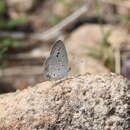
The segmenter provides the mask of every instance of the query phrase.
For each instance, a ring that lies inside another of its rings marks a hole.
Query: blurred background
[[[130,79],[130,0],[63,0],[0,0],[0,93],[5,93],[10,92],[18,90],[16,89],[22,90],[37,83],[44,81],[43,76],[43,64],[46,57],[49,56],[51,45],[58,39],[64,39],[65,45],[68,53],[71,69],[70,75],[86,74],[87,72],[96,74],[99,73],[105,73],[114,72],[122,75],[129,79]]]

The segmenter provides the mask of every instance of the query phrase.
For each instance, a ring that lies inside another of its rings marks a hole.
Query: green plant
[[[93,47],[87,46],[87,50],[89,51],[89,55],[99,60],[107,67],[112,71],[114,72],[115,70],[115,66],[114,55],[114,51],[111,46],[111,45],[108,41],[108,39],[111,33],[111,31],[109,31],[104,34],[100,44],[98,47]]]
[[[5,0],[0,0],[0,13],[1,17],[0,22],[0,29],[5,30],[3,29],[9,30],[7,29],[12,29],[18,25],[25,24],[28,22],[28,18],[25,16],[20,17],[16,19],[11,19],[9,18],[5,15],[7,11],[7,9],[5,5]],[[0,61],[1,61],[5,58],[8,51],[11,47],[16,47],[20,46],[20,42],[9,37],[0,37]]]
[[[0,13],[5,13],[6,9],[5,6],[5,0],[0,0]]]
[[[6,47],[10,48],[8,47],[20,47],[20,42],[11,38],[7,37],[5,38],[0,39],[0,46]]]
[[[2,60],[5,54],[8,49],[9,48],[1,48],[0,51],[0,60]]]
[[[130,13],[127,14],[129,15],[122,16],[118,16],[119,21],[124,22],[125,23],[130,21]]]
[[[28,19],[26,16],[22,16],[22,17],[15,19],[11,19],[7,20],[3,19],[0,20],[0,29],[10,29],[18,25],[24,24],[27,23]]]
[[[28,20],[27,16],[20,16],[19,18],[13,19],[8,18],[7,15],[5,18],[5,15],[7,11],[6,5],[5,4],[5,0],[0,0],[0,18],[1,16],[0,21],[0,29],[10,29],[18,25],[24,24],[28,22]]]
[[[114,54],[114,50],[108,40],[108,39],[110,36],[112,31],[110,30],[109,29],[106,33],[104,30],[104,26],[101,19],[102,9],[100,1],[96,1],[96,15],[98,18],[98,23],[100,26],[101,31],[102,35],[102,37],[100,45],[97,47],[87,47],[91,52],[90,51],[90,55],[102,61],[105,66],[108,67],[111,71],[115,72],[115,61]]]
[[[5,59],[6,57],[6,55],[9,49],[13,47],[20,47],[21,46],[21,42],[8,37],[4,38],[1,38],[0,41],[0,61]]]

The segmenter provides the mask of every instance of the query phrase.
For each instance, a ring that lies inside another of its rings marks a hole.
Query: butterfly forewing
[[[56,57],[58,61],[58,63],[61,65],[59,67],[63,68],[62,67],[64,68],[65,66],[65,69],[68,69],[68,58],[67,54],[66,49],[63,42],[60,40],[55,43],[54,44],[51,51],[50,56],[51,57]]]
[[[66,49],[63,42],[60,40],[56,42],[55,42],[53,46],[51,51],[50,56],[53,56],[61,60],[62,61],[64,61],[65,65],[67,63],[68,65],[68,58],[67,54]]]

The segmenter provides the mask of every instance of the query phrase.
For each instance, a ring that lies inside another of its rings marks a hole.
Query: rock
[[[58,17],[64,17],[67,13],[67,9],[63,3],[59,2],[55,4],[53,8],[54,15]]]
[[[91,24],[86,25],[88,24],[84,25],[75,30],[70,36],[67,43],[68,45],[69,52],[71,52],[75,54],[86,54],[87,50],[87,46],[96,47],[94,46],[99,46],[100,43],[102,38],[102,35],[100,26]]]
[[[94,58],[89,56],[89,52],[92,51],[88,49],[88,47],[95,48],[99,48],[100,45],[103,40],[103,39],[108,32],[110,32],[110,34],[107,39],[113,49],[119,47],[124,43],[130,41],[129,37],[128,32],[124,29],[123,28],[110,25],[105,25],[101,26],[93,24],[87,24],[85,25],[84,25],[75,30],[68,39],[66,43],[66,46],[68,51],[70,62],[70,66],[72,66],[72,73],[75,74],[83,74],[87,72],[94,73],[99,73],[106,72],[104,73],[111,71],[104,66],[102,61],[97,60]]]
[[[130,41],[129,36],[127,30],[123,29],[125,28],[109,25],[105,25],[101,26],[96,24],[87,24],[83,25],[77,29],[73,32],[68,40],[68,43],[69,49],[71,52],[81,54],[79,53],[84,53],[86,54],[85,46],[87,49],[87,46],[96,47],[98,47],[101,43],[106,33],[110,32],[110,36],[108,38],[108,42],[110,42],[112,46],[112,47],[116,45],[116,46],[120,46],[118,45],[125,43],[123,42],[127,42]]]
[[[103,73],[104,72],[109,73],[110,71],[99,61],[95,59],[93,59],[93,58],[86,55],[78,55],[80,56],[76,55],[70,55],[69,60],[70,58],[70,66],[71,68],[70,75],[85,74],[86,72],[95,74],[99,73]]]
[[[10,8],[19,12],[25,12],[31,10],[34,6],[36,1],[34,0],[6,0],[7,6]]]
[[[121,6],[117,6],[117,12],[119,15],[120,16],[124,16],[124,19],[128,17],[129,16],[130,8],[129,9],[130,5],[130,1],[128,0],[125,1],[121,0],[119,3],[119,5],[123,5]],[[123,20],[123,17],[122,18]],[[129,21],[129,20],[128,19],[128,21]]]
[[[103,74],[97,75],[87,74],[73,77],[69,77],[66,79],[54,82],[55,81],[48,81],[37,85],[32,88],[29,88],[25,90],[12,93],[5,94],[0,96],[0,129],[3,130],[46,130],[50,129],[57,130],[80,130],[78,129],[86,130],[84,129],[91,130],[129,130],[128,126],[130,123],[126,120],[130,118],[128,111],[128,105],[130,102],[129,97],[130,93],[129,92],[129,88],[126,79],[119,75],[113,74]]]
[[[75,8],[83,2],[84,1],[78,0],[66,0],[62,1],[59,1],[55,2],[52,9],[55,16],[57,17],[61,17],[62,18],[68,15],[69,13],[70,15],[70,11],[71,13],[74,9]]]
[[[110,28],[111,33],[109,38],[108,39],[108,43],[109,41],[113,49],[114,48],[120,48],[120,46],[121,46],[125,43],[129,43],[130,41],[130,37],[129,39],[130,36],[128,32],[125,28],[119,27],[114,27],[112,28],[114,29]]]
[[[109,72],[109,71],[100,61],[93,58],[87,55],[88,50],[87,47],[90,46],[92,47],[99,46],[100,42],[100,40],[102,37],[101,31],[99,26],[95,25],[83,25],[73,32],[66,42],[66,46],[68,51],[70,62],[72,76],[74,74],[85,74],[86,72],[95,73]]]

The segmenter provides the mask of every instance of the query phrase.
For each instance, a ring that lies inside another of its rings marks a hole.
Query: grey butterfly
[[[44,77],[46,80],[50,80],[59,79],[64,77],[67,76],[70,69],[68,66],[68,58],[67,54],[66,49],[63,42],[60,40],[59,40],[55,42],[50,53],[50,56],[45,60],[44,65]]]

